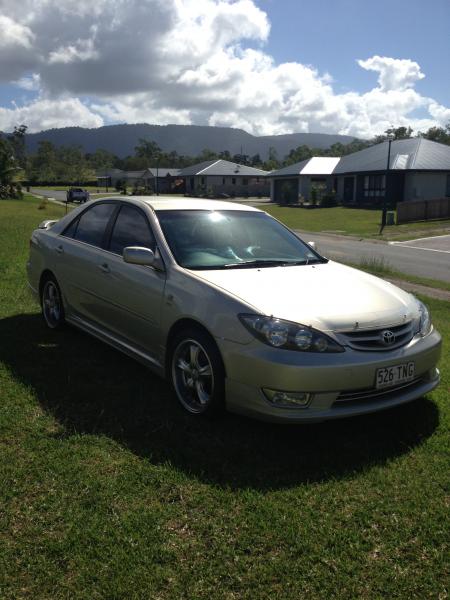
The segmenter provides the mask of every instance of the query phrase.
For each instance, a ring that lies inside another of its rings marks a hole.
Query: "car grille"
[[[404,324],[392,327],[387,327],[369,330],[357,330],[340,333],[340,337],[344,344],[349,346],[357,350],[366,351],[388,351],[406,345],[412,338],[414,334],[412,321]],[[385,340],[386,337],[391,339],[387,343]],[[383,336],[387,331],[388,335],[384,338]]]
[[[386,389],[378,389],[374,388],[356,391],[346,392],[341,392],[338,396],[333,405],[334,408],[342,408],[360,404],[365,402],[374,401],[383,401],[391,399],[397,395],[400,390],[405,391],[413,391],[415,387],[419,386],[425,381],[424,376],[416,379],[415,380]]]

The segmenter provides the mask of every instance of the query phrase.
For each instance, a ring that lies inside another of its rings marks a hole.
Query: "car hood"
[[[314,327],[324,331],[343,331],[355,328],[372,328],[398,325],[418,316],[418,306],[412,295],[383,280],[353,268],[330,261],[324,264],[282,267],[248,268],[238,269],[195,271],[196,276],[230,293],[261,313]]]

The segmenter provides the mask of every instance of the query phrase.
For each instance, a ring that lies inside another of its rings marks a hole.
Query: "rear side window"
[[[125,247],[130,246],[139,246],[149,248],[155,250],[155,241],[150,229],[148,222],[144,214],[140,210],[127,206],[122,206],[115,223],[112,233],[109,250],[114,253],[121,255]]]
[[[117,205],[112,203],[105,203],[96,205],[84,212],[78,220],[76,229],[71,236],[75,239],[92,245],[101,247],[106,227],[110,218],[115,210]],[[65,236],[72,229],[72,223],[65,233]]]

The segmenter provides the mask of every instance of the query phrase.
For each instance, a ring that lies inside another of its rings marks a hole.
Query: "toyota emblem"
[[[381,339],[384,345],[388,346],[393,344],[395,341],[395,335],[392,331],[388,330],[384,330],[381,334]]]

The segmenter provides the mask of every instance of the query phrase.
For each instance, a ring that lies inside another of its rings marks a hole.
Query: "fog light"
[[[270,403],[277,407],[284,408],[306,408],[309,404],[312,398],[312,394],[301,392],[288,392],[263,388],[263,392]]]

